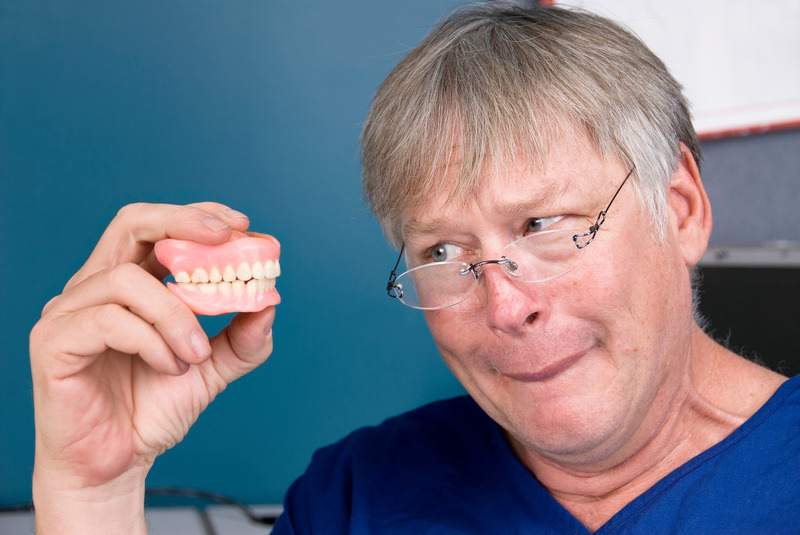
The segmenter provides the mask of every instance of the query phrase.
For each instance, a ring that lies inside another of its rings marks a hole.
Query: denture
[[[155,244],[155,253],[157,260],[170,271],[176,282],[167,282],[168,289],[190,307],[195,314],[206,315],[217,315],[232,312],[254,312],[279,303],[280,297],[275,287],[275,280],[280,274],[280,244],[273,236],[251,233],[247,234],[236,232],[230,241],[217,245],[207,245],[184,240],[171,239],[161,240]]]

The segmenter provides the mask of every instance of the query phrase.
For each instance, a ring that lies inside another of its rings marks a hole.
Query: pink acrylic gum
[[[254,312],[279,303],[280,297],[275,287],[275,280],[280,274],[280,244],[274,237],[262,234],[245,234],[236,232],[230,241],[217,245],[207,245],[184,240],[168,239],[155,243],[155,253],[158,261],[168,269],[176,280],[167,284],[168,289],[188,305],[195,314],[206,315],[215,315],[233,312]]]

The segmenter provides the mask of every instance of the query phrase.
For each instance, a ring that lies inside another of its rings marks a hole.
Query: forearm
[[[37,535],[106,535],[110,534],[131,535],[147,534],[144,512],[144,473],[138,470],[123,475],[115,480],[99,486],[80,488],[71,488],[69,477],[59,477],[36,466],[34,473],[32,490],[35,509],[36,531]]]

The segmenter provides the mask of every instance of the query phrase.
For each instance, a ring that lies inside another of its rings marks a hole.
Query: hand
[[[46,305],[41,318],[32,331],[30,344],[36,427],[36,450],[33,487],[38,533],[53,528],[60,533],[69,533],[70,520],[78,521],[75,532],[138,532],[144,528],[141,512],[145,477],[157,456],[180,441],[208,404],[232,381],[258,366],[271,354],[274,307],[258,312],[237,315],[228,327],[210,341],[187,306],[159,282],[167,271],[154,259],[153,243],[169,237],[211,244],[227,242],[233,230],[245,231],[249,223],[246,217],[219,204],[205,203],[185,207],[137,204],[123,208],[108,227],[85,265],[74,275],[61,294]],[[116,524],[112,526],[92,514],[94,510]]]

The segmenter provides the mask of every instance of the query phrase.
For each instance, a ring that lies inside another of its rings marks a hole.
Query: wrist
[[[44,470],[37,466],[34,470],[32,489],[35,511],[36,533],[40,535],[60,534],[67,535],[147,534],[144,512],[144,494],[146,469],[134,469],[106,483],[90,486],[75,485],[74,480],[68,476],[61,476]]]

